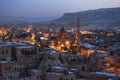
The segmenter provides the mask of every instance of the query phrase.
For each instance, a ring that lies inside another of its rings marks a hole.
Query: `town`
[[[31,23],[29,26],[25,27],[17,27],[1,26],[0,29],[0,80],[119,80],[120,78],[120,35],[120,30],[118,29],[113,31],[111,30],[81,30],[80,23],[80,18],[79,18],[75,21],[77,22],[76,27],[70,28],[61,27],[57,29],[51,28],[38,28],[32,27]]]

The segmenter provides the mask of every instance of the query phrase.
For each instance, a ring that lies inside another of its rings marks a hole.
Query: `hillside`
[[[32,17],[22,17],[8,16],[1,16],[0,14],[0,25],[10,25],[14,24],[12,25],[17,24],[28,24],[33,22],[37,22],[40,23],[38,22],[48,21],[58,18],[57,16],[52,16],[41,18],[34,17],[36,18]]]
[[[93,10],[83,11],[78,12],[74,13],[66,13],[62,15],[64,16],[58,17],[60,18],[54,16],[54,17],[38,18],[21,17],[3,16],[0,16],[0,25],[6,25],[6,24],[8,25],[13,24],[13,25],[17,24],[17,25],[21,26],[21,24],[31,24],[31,22],[33,25],[33,27],[45,27],[52,28],[50,27],[57,28],[62,26],[67,27],[71,27],[73,28],[77,26],[77,18],[79,15],[80,19],[80,25],[82,29],[108,29],[106,30],[111,29],[113,30],[119,28],[120,30],[120,7],[117,8],[106,8]],[[34,22],[33,24],[32,22],[33,22]]]
[[[76,25],[77,20],[77,16],[81,17],[80,18],[81,27],[84,29],[95,29],[93,28],[102,29],[106,29],[104,28],[109,29],[114,29],[115,27],[120,28],[120,8],[104,8],[106,9],[102,9],[92,10],[84,11],[73,13],[66,13],[61,17],[52,21],[49,22],[49,25],[54,24],[54,26],[61,25],[62,27],[62,25],[71,27],[75,27]]]

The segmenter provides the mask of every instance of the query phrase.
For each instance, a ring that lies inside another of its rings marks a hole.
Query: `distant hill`
[[[39,22],[48,21],[58,18],[57,16],[53,16],[41,18],[25,17],[21,17],[9,16],[0,16],[0,25],[4,25],[15,24],[20,24],[24,23],[22,24],[26,23]]]
[[[93,10],[83,11],[78,12],[74,13],[66,13],[61,17],[59,18],[55,16],[51,17],[41,18],[35,18],[25,17],[21,17],[5,16],[0,16],[0,24],[28,24],[32,22],[34,28],[35,27],[47,27],[52,28],[50,27],[57,28],[62,26],[67,27],[72,27],[72,28],[77,26],[77,18],[79,15],[80,19],[80,25],[82,29],[113,29],[111,30],[119,28],[120,30],[120,7],[116,8],[105,8]]]
[[[45,24],[53,25],[52,26],[54,25],[59,26],[65,25],[63,26],[75,27],[76,25],[78,15],[80,18],[80,22],[82,29],[96,29],[94,28],[101,29],[114,29],[116,26],[116,28],[120,28],[120,8],[104,8],[102,9],[92,10],[84,11],[73,13],[66,13],[61,17],[57,19],[51,21]]]

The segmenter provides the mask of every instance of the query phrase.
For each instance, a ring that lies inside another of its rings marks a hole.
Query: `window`
[[[26,49],[25,51],[25,55],[27,53]]]
[[[63,77],[62,77],[58,80],[63,80]]]
[[[13,77],[12,76],[8,76],[8,79],[12,79]]]
[[[12,76],[10,76],[10,79],[12,79]]]
[[[9,80],[9,75],[8,78]]]
[[[14,70],[16,71],[17,70],[15,66]]]
[[[32,56],[33,54],[33,52],[35,51],[31,50]]]
[[[9,72],[11,69],[11,67],[9,67]]]
[[[82,71],[85,71],[85,67],[83,65],[82,67]]]
[[[3,56],[4,55],[4,51],[2,51]]]
[[[39,75],[40,79],[42,78],[41,74],[40,77]]]
[[[37,76],[37,79],[39,79],[39,76]]]
[[[26,61],[27,61],[26,57],[25,60]]]
[[[41,79],[43,77],[41,75],[36,77],[37,79]]]
[[[34,49],[34,54],[37,54],[37,49]]]
[[[8,54],[8,50],[6,50],[6,54]]]
[[[31,51],[29,51],[28,50],[27,55],[31,55]]]
[[[5,69],[7,72],[7,67]]]
[[[18,71],[18,69],[19,68],[15,67],[15,71]]]
[[[20,50],[22,51],[20,52],[24,54],[24,50]]]
[[[35,61],[37,61],[37,58],[35,58]]]
[[[73,77],[70,79],[73,80]]]

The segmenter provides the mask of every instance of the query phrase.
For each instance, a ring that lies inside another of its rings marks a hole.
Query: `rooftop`
[[[80,43],[80,46],[82,46],[88,49],[96,49],[97,47],[93,45],[86,43]]]
[[[63,74],[64,73],[52,72],[47,72],[47,74],[58,75],[58,76]]]
[[[54,66],[51,68],[63,69],[65,69],[65,67],[59,66]]]
[[[14,62],[2,61],[0,63],[4,64],[9,63],[14,63]]]
[[[27,45],[27,44],[19,42],[2,42],[1,44],[0,42],[0,47],[8,46],[17,45],[23,46],[21,45]]]
[[[101,74],[112,77],[116,77],[118,75],[114,73],[100,72],[96,72],[96,74]]]
[[[38,73],[42,71],[38,69],[32,69],[29,71],[35,72],[33,73]]]
[[[19,46],[15,48],[34,48],[34,46],[25,45],[23,46]]]

